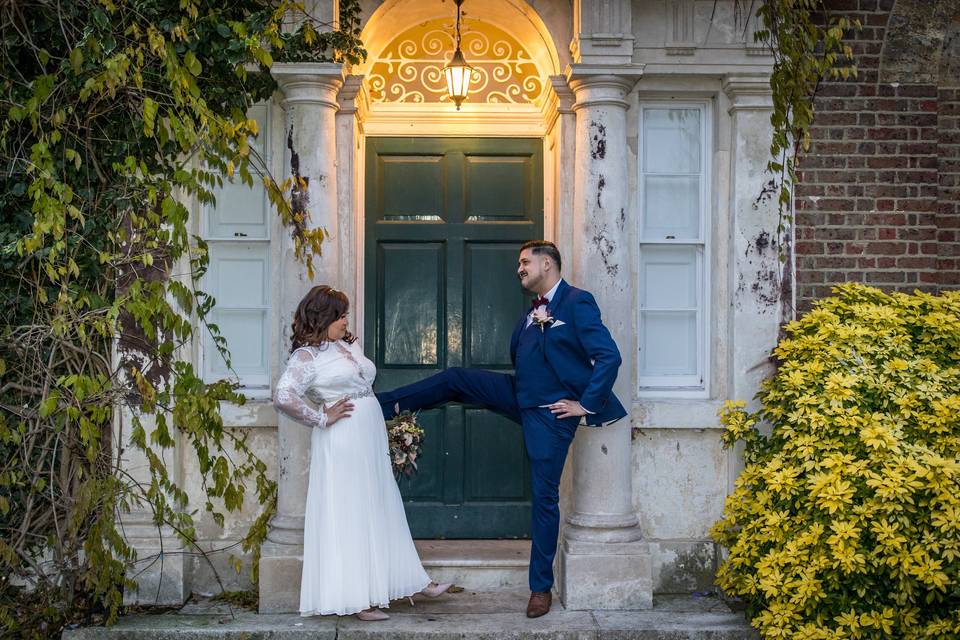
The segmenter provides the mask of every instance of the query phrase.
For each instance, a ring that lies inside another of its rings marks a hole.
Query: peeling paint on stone
[[[291,125],[288,131],[287,142],[287,146],[291,154],[291,175],[299,177],[300,175],[300,169],[299,154],[294,150],[293,131],[293,126]]]
[[[753,244],[758,254],[764,253],[771,243],[770,235],[767,231],[763,231],[756,237]]]
[[[606,152],[606,128],[602,123],[595,121],[590,121],[590,130],[593,132],[590,138],[591,146],[591,157],[594,159],[604,159]]]
[[[757,272],[756,278],[751,286],[751,291],[758,302],[765,306],[775,306],[779,301],[779,285],[777,272],[773,269],[766,270]]]
[[[592,238],[593,243],[604,264],[605,270],[610,277],[616,277],[619,272],[619,265],[611,262],[610,258],[616,248],[613,242],[609,237],[607,224],[605,224],[598,229]]]
[[[744,279],[744,272],[749,271],[754,274],[750,281],[749,291],[760,308],[761,313],[766,314],[776,309],[781,301],[782,295],[778,246],[777,240],[769,232],[764,230],[748,241],[744,254],[746,265],[740,270],[736,289],[737,299],[737,309],[741,308],[743,296],[747,293],[747,284]]]
[[[601,199],[602,192],[606,185],[605,177],[601,174],[598,179],[597,190],[597,209],[603,209]]]
[[[291,190],[291,209],[293,214],[301,214],[301,221],[306,217],[306,213],[309,209],[309,177],[303,177],[300,173],[300,164],[299,155],[294,148],[293,131],[292,125],[288,131],[287,142],[287,146],[290,152],[290,167],[293,184]]]

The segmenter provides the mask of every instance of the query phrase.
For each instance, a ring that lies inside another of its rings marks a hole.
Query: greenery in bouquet
[[[390,452],[390,456],[395,476],[399,479],[402,476],[410,477],[418,468],[416,462],[421,453],[424,434],[424,430],[417,422],[417,414],[405,411],[386,422]]]

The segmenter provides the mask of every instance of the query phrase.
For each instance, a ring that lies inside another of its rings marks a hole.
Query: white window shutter
[[[706,319],[708,310],[706,266],[709,248],[705,236],[709,214],[707,187],[709,183],[706,124],[707,112],[704,105],[658,104],[641,104],[640,213],[640,250],[638,312],[638,377],[640,392],[704,390],[708,356]]]
[[[212,243],[210,247],[210,263],[207,275],[209,291],[217,300],[210,320],[219,327],[220,332],[226,339],[233,369],[246,386],[262,386],[269,383],[268,335],[270,266],[269,261],[269,245],[265,243]],[[205,356],[206,372],[209,378],[216,379],[233,376],[210,338],[205,341]]]
[[[216,204],[202,206],[202,234],[209,247],[209,267],[201,285],[203,290],[214,297],[216,303],[208,319],[226,340],[231,362],[229,368],[217,349],[210,335],[202,334],[201,340],[204,380],[211,381],[224,378],[238,379],[243,387],[268,387],[270,383],[271,282],[270,206],[260,173],[251,167],[254,183],[252,187],[243,183],[238,174],[231,179],[223,176],[223,186],[214,190]],[[251,152],[262,165],[269,166],[269,108],[267,104],[257,104],[249,110],[248,117],[257,121],[258,137],[250,139]]]
[[[224,179],[223,187],[215,189],[216,206],[206,206],[208,225],[207,234],[210,239],[268,239],[269,208],[266,191],[258,174],[254,173],[254,183],[252,187],[244,184],[237,175],[232,180]]]
[[[644,378],[663,376],[683,376],[671,381],[674,385],[684,385],[698,381],[690,379],[697,375],[699,342],[698,329],[700,293],[699,272],[699,248],[688,246],[651,245],[642,250],[640,271],[641,325],[640,375]]]
[[[645,108],[644,113],[644,169],[645,173],[666,174],[700,174],[702,164],[701,121],[701,109],[667,108]]]

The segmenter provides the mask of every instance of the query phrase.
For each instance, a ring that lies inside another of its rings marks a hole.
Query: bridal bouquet
[[[424,430],[417,423],[415,414],[405,411],[386,422],[391,460],[395,476],[399,479],[401,475],[410,477],[417,468],[416,460],[421,453]]]

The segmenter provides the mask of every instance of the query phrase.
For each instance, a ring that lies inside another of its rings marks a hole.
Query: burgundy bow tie
[[[532,309],[535,309],[541,306],[546,306],[549,304],[549,300],[542,296],[534,299],[532,305]]]

